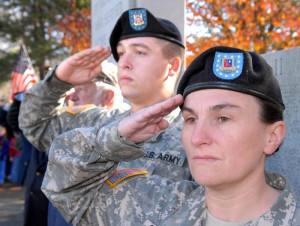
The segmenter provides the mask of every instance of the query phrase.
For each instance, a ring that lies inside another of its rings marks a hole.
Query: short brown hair
[[[174,43],[168,42],[169,41],[164,41],[165,44],[164,45],[162,49],[162,52],[164,56],[168,59],[175,57],[180,57],[182,61],[183,60],[184,54],[184,49],[180,46]]]
[[[283,109],[279,107],[271,102],[265,100],[261,98],[256,97],[258,104],[259,102],[260,108],[260,119],[263,123],[270,124],[271,124],[278,121],[282,121],[283,119]]]

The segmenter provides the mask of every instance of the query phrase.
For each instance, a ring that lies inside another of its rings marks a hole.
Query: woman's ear
[[[286,131],[286,127],[284,121],[278,121],[269,126],[271,127],[269,129],[269,134],[267,142],[264,153],[271,156],[278,148],[283,141],[285,136]]]

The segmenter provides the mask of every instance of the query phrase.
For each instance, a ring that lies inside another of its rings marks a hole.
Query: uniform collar
[[[266,173],[266,180],[268,184],[278,190],[281,190],[281,193],[277,200],[269,210],[258,218],[250,221],[244,225],[251,226],[255,226],[276,225],[292,225],[293,219],[295,215],[296,211],[296,202],[295,198],[293,194],[287,185],[284,177],[278,174],[272,173]],[[201,221],[201,225],[205,225],[204,223],[206,220],[206,214],[202,214],[203,219]],[[202,204],[205,206],[205,203]]]
[[[175,120],[179,118],[177,117],[180,117],[180,109],[178,106],[177,108],[167,115],[165,118],[169,123],[171,123]]]

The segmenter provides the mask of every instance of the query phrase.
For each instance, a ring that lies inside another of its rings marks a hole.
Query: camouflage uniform
[[[119,137],[115,123],[111,123],[102,128],[82,128],[69,131],[56,138],[50,150],[49,163],[45,179],[42,188],[44,192],[48,197],[61,211],[67,220],[71,221],[73,225],[91,226],[108,225],[138,226],[143,225],[205,225],[207,212],[205,204],[204,188],[191,181],[184,181],[172,182],[171,180],[154,175],[146,176],[132,176],[119,181],[113,188],[110,182],[117,181],[122,175],[117,167],[118,161],[128,161],[143,156],[142,146],[134,144]],[[297,211],[295,199],[282,178],[277,175],[271,175],[267,177],[268,183],[275,188],[281,190],[281,194],[271,209],[259,217],[246,223],[247,226],[262,226],[275,225],[282,226],[295,225],[299,226],[299,208]]]
[[[98,128],[111,121],[119,121],[130,113],[129,111],[122,112],[120,109],[109,111],[99,108],[95,108],[73,115],[66,112],[59,115],[55,111],[59,98],[68,90],[73,86],[57,79],[53,71],[49,72],[45,79],[36,85],[35,87],[28,91],[22,104],[19,119],[22,130],[27,138],[40,150],[48,150],[55,137],[62,133],[74,128],[95,126]],[[182,119],[178,108],[170,114],[167,118],[171,125],[170,127],[153,138],[148,141],[144,146],[145,154],[144,158],[121,164],[120,167],[128,167],[143,168],[147,169],[149,173],[158,175],[176,180],[187,179],[191,178],[186,158],[180,139],[180,132],[182,125]]]

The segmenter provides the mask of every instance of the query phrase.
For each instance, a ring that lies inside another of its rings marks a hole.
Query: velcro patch
[[[147,170],[135,168],[126,168],[124,169],[118,169],[114,172],[112,176],[105,181],[109,186],[110,188],[114,188],[115,187],[120,183],[128,178],[135,176],[142,175],[146,175],[148,174]]]

